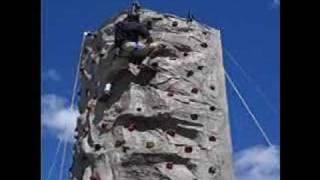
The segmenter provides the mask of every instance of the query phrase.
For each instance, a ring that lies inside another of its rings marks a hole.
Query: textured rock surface
[[[142,10],[141,18],[143,22],[151,21],[153,28],[151,32],[153,38],[165,45],[165,50],[150,60],[149,64],[154,64],[154,68],[145,68],[136,73],[131,63],[129,70],[121,72],[113,86],[111,97],[101,100],[100,93],[104,85],[104,78],[105,74],[111,66],[114,58],[111,48],[113,44],[113,25],[126,16],[121,14],[97,31],[95,35],[86,38],[85,45],[82,55],[82,65],[84,69],[81,78],[81,86],[79,108],[81,115],[78,119],[76,141],[74,148],[73,163],[71,170],[71,180],[88,180],[92,179],[111,180],[232,180],[233,176],[231,154],[231,144],[222,57],[222,49],[219,31],[193,21],[188,23],[186,19],[167,14],[162,14],[148,10]]]

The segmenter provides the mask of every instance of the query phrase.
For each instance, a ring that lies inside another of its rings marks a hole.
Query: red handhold
[[[167,95],[170,97],[172,97],[174,95],[173,92],[169,92]]]
[[[130,124],[128,128],[128,129],[130,132],[134,130],[135,130],[136,127],[135,124]]]
[[[169,130],[168,129],[167,134],[173,137],[175,136],[175,131],[173,130]]]
[[[90,180],[101,180],[99,176],[92,176],[91,175]]]
[[[195,94],[198,93],[198,89],[196,88],[194,88],[190,91]]]
[[[209,141],[216,141],[216,137],[214,136],[210,136],[209,139]]]
[[[102,123],[101,126],[102,129],[106,129],[107,125],[106,123]]]
[[[90,180],[101,180],[101,179],[98,173],[96,171],[90,178]]]
[[[188,146],[189,147],[185,147],[185,152],[187,153],[191,153],[192,151],[192,147]]]
[[[168,169],[172,169],[173,167],[173,163],[169,162],[166,164],[166,168]]]

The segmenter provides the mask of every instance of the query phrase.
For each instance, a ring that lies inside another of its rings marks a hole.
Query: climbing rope
[[[76,97],[76,93],[77,85],[79,77],[79,71],[81,62],[81,58],[84,45],[84,42],[87,35],[87,32],[84,32],[83,35],[81,46],[80,55],[76,71],[76,73],[74,81],[73,90],[71,99],[70,110],[73,110],[75,98]],[[63,178],[63,173],[64,165],[65,161],[66,151],[68,144],[66,138],[62,138],[63,141],[64,139],[63,149],[62,160],[60,165],[59,180],[62,180]],[[65,127],[66,129],[66,126]]]
[[[269,99],[268,99],[266,95],[258,85],[259,84],[254,83],[254,81],[252,77],[248,74],[240,64],[228,50],[224,47],[224,52],[225,50],[226,54],[229,58],[226,59],[230,59],[233,64],[238,67],[240,71],[248,82],[254,85],[255,87],[256,92],[259,93],[264,100],[264,101],[270,110],[277,116],[279,112],[272,104]]]
[[[255,124],[261,133],[267,143],[271,148],[273,145],[270,140],[270,139],[267,135],[263,129],[261,125],[254,114],[253,113],[249,107],[247,103],[243,97],[235,84],[231,78],[225,70],[224,72],[228,81],[238,96],[245,108],[248,112]]]
[[[54,157],[53,161],[49,169],[48,175],[46,179],[49,180],[51,176],[54,166],[55,166],[58,154],[59,153],[62,142],[62,140],[59,140],[58,144]]]
[[[67,146],[67,141],[65,137],[64,140],[63,149],[62,160],[60,165],[59,180],[62,180],[63,178],[63,171],[65,159],[66,152]]]

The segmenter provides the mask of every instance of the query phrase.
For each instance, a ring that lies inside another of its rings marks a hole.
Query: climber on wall
[[[151,44],[150,43],[153,41],[147,28],[144,24],[140,23],[139,16],[139,14],[134,13],[130,13],[125,20],[120,22],[115,25],[115,46],[117,50],[117,55],[122,56],[126,56],[133,54],[138,54],[143,52],[141,51],[146,51],[146,46]],[[145,43],[141,40],[139,41],[140,36],[144,41],[145,39]]]
[[[109,95],[111,91],[112,82],[117,74],[122,70],[128,68],[129,62],[130,57],[134,56],[145,57],[142,59],[149,59],[149,55],[159,47],[159,42],[153,42],[153,40],[146,25],[140,22],[140,17],[138,11],[135,10],[130,12],[124,20],[116,24],[114,32],[115,32],[114,52],[116,57],[111,66],[108,73],[107,78],[104,89],[105,94]]]

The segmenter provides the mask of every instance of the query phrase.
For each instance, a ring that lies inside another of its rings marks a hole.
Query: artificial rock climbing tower
[[[129,68],[119,73],[113,86],[111,96],[106,98],[101,96],[105,81],[105,74],[112,65],[115,56],[112,51],[113,39],[113,28],[115,23],[123,19],[126,15],[122,13],[96,32],[88,35],[85,39],[81,57],[81,89],[79,95],[79,110],[81,114],[77,122],[73,159],[70,175],[72,180],[229,180],[233,180],[232,161],[232,151],[228,117],[221,41],[219,31],[196,22],[191,22],[185,19],[169,14],[162,14],[149,10],[141,9],[141,21],[152,27],[151,34],[154,40],[163,43],[164,50],[151,59],[148,66],[137,72],[133,69],[134,63],[130,64]],[[130,61],[135,62],[134,56]]]

